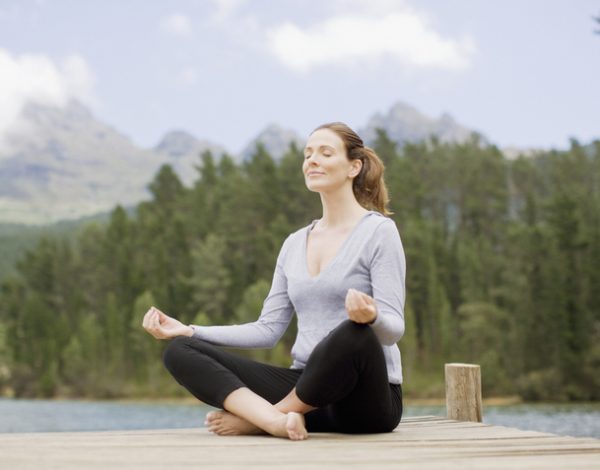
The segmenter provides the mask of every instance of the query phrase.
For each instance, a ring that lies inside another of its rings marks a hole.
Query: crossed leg
[[[266,433],[295,440],[301,440],[307,437],[303,413],[313,408],[304,406],[290,391],[294,386],[301,371],[263,364],[225,351],[196,338],[182,337],[173,338],[163,353],[163,360],[167,368],[177,381],[201,401],[224,410],[208,413],[206,423],[210,431],[222,435],[251,434]]]
[[[304,413],[313,409],[296,399],[296,407],[290,398],[291,394],[284,399],[288,406],[280,404],[273,405],[249,389],[244,387],[236,390],[229,395],[224,402],[224,411],[215,411],[208,413],[206,423],[210,432],[222,435],[259,434],[266,432],[275,436],[287,437],[293,440],[302,440],[307,438],[307,434],[304,417]]]
[[[202,401],[225,410],[208,413],[206,424],[210,431],[222,435],[266,433],[299,441],[307,437],[304,413],[314,430],[349,432],[385,432],[394,428],[401,416],[401,398],[394,400],[388,383],[385,362],[381,348],[369,326],[346,321],[337,327],[315,348],[304,371],[280,368],[260,363],[231,354],[195,338],[182,337],[174,339],[164,352],[165,364],[176,380]],[[303,400],[297,396],[296,383],[300,387]]]
[[[245,419],[241,417],[245,410],[252,408],[259,410],[255,405],[264,406],[256,397],[261,398],[250,390],[246,388],[241,388],[231,393],[224,402],[224,411],[212,411],[207,414],[205,423],[210,431],[220,435],[238,435],[265,434],[264,430],[252,423],[253,419]],[[287,396],[274,405],[275,409],[287,416],[285,423],[286,434],[292,439],[299,440],[306,438],[306,432],[304,414],[316,408],[302,402],[297,396],[294,388]],[[266,414],[271,410],[267,407],[261,411]],[[279,416],[274,419],[281,419]]]

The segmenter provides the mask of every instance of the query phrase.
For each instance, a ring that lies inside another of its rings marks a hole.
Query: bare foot
[[[251,423],[235,415],[223,410],[224,411],[212,411],[207,414],[205,424],[208,428],[209,431],[219,435],[250,435],[265,434],[265,432]]]
[[[287,414],[286,425],[286,429],[289,439],[294,440],[303,440],[307,438],[308,434],[305,427],[305,422],[304,415],[300,413],[294,412],[290,412]]]

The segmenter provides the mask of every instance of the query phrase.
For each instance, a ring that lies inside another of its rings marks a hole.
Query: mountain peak
[[[56,121],[63,122],[68,121],[72,122],[79,121],[89,121],[94,118],[89,108],[78,100],[72,99],[63,106],[52,105],[35,102],[26,103],[21,113],[22,117],[31,124],[44,125],[46,126]]]
[[[194,152],[196,148],[200,145],[200,141],[194,136],[188,132],[181,130],[173,130],[164,135],[160,142],[152,149],[155,151],[162,154],[174,157],[180,157]]]
[[[259,142],[263,144],[267,151],[274,159],[278,159],[282,157],[284,153],[288,150],[291,142],[301,145],[303,141],[296,132],[290,129],[286,129],[277,124],[271,123],[264,128],[241,152],[242,160],[246,160],[252,157],[256,150],[256,146]]]
[[[419,111],[414,107],[400,101],[390,107],[387,113],[375,113],[368,122],[366,127],[359,132],[365,142],[372,144],[376,138],[376,129],[380,128],[385,130],[390,138],[395,141],[401,146],[404,142],[416,142],[425,140],[436,134],[442,142],[463,142],[471,136],[472,131],[456,122],[450,114],[444,113],[437,119],[427,116]]]

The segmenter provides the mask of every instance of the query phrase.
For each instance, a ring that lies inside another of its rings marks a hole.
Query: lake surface
[[[96,401],[28,400],[0,398],[0,432],[29,432],[84,431],[142,429],[202,427],[206,413],[214,408],[202,405],[164,404]],[[528,404],[504,406],[484,406],[484,423],[553,433],[563,435],[600,438],[600,403],[587,404]],[[417,406],[409,405],[405,407],[403,417],[428,415],[445,416],[445,406]]]

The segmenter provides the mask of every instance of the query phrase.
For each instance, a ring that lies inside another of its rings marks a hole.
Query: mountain
[[[381,128],[385,130],[390,138],[401,146],[406,142],[418,142],[429,138],[433,135],[437,136],[442,142],[463,142],[469,139],[473,131],[459,124],[446,112],[437,119],[429,117],[421,113],[415,108],[402,102],[397,102],[386,114],[376,113],[370,118],[365,128],[358,130],[359,134],[368,145],[372,144],[376,137],[376,129]]]
[[[46,224],[109,211],[116,205],[132,206],[151,197],[147,187],[162,164],[169,163],[186,186],[190,187],[197,177],[201,153],[209,149],[217,161],[226,150],[223,146],[198,138],[180,129],[167,133],[153,149],[138,148],[127,136],[97,119],[83,104],[73,100],[64,108],[30,104],[24,108],[21,121],[25,127],[18,132],[3,136],[4,145],[0,149],[0,222],[35,224]],[[385,129],[391,138],[401,143],[422,140],[434,134],[444,141],[464,141],[472,133],[446,113],[437,119],[427,117],[409,105],[398,102],[388,112],[375,114],[359,133],[369,145],[375,139],[377,126]],[[291,141],[302,147],[305,140],[294,131],[272,123],[261,131],[234,159],[241,162],[251,157],[260,141],[275,159],[279,159],[288,149]]]
[[[258,134],[258,136],[249,143],[241,152],[241,159],[244,160],[250,159],[256,149],[256,147],[259,142],[263,144],[268,152],[276,160],[281,158],[288,149],[291,142],[295,142],[298,146],[302,146],[304,141],[295,131],[289,129],[285,129],[276,124],[271,124]]]
[[[167,133],[157,145],[152,150],[157,154],[163,157],[163,161],[168,161],[180,178],[185,186],[191,186],[197,178],[198,174],[196,167],[200,165],[201,160],[200,155],[206,151],[210,151],[215,158],[215,162],[219,160],[222,154],[226,152],[225,148],[205,140],[200,140],[187,132],[179,130]]]
[[[86,107],[73,100],[65,109],[36,105],[25,106],[22,116],[28,131],[8,136],[8,144],[0,153],[0,220],[32,224],[49,223],[62,219],[71,219],[108,210],[118,203],[125,205],[131,205],[149,196],[146,186],[161,163],[161,158],[153,152],[137,148],[129,139],[110,127],[96,120]]]

